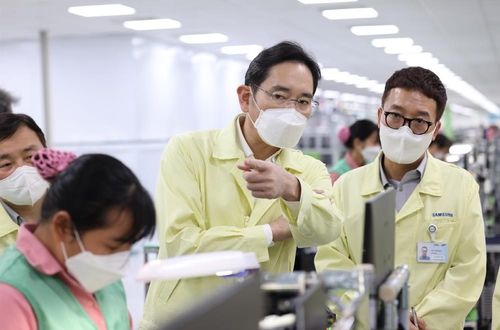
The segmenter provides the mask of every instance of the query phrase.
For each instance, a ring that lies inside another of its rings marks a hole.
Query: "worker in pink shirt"
[[[11,246],[0,259],[0,292],[1,330],[61,329],[84,330],[88,329],[111,330],[132,329],[124,289],[120,280],[124,275],[132,244],[155,232],[155,215],[152,200],[131,170],[115,158],[100,154],[89,154],[75,158],[72,154],[43,149],[32,158],[39,172],[51,185],[43,202],[40,224],[22,224],[15,246]]]
[[[370,120],[363,119],[355,122],[350,126],[343,127],[338,133],[337,136],[344,146],[346,150],[344,157],[342,158],[329,169],[332,184],[342,175],[351,170],[372,162],[377,157],[381,150],[378,131],[378,126]]]

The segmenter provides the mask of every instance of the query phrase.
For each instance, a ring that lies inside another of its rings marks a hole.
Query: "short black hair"
[[[378,126],[373,122],[369,120],[364,119],[354,122],[349,128],[349,137],[344,144],[346,148],[352,149],[354,145],[353,144],[355,139],[357,138],[362,141],[364,141],[375,132],[379,131],[378,130]]]
[[[12,113],[12,105],[16,103],[17,103],[18,99],[14,97],[10,93],[5,90],[0,88],[0,113]]]
[[[93,229],[107,227],[106,218],[107,213],[113,209],[128,210],[132,213],[133,223],[130,232],[119,240],[133,244],[146,236],[151,237],[155,229],[156,218],[153,201],[148,193],[131,170],[120,161],[111,156],[102,154],[86,154],[77,158],[63,171],[54,179],[44,199],[42,206],[41,223],[48,222],[57,211],[67,211],[71,217],[75,229],[81,234]]]
[[[440,120],[445,108],[447,100],[447,95],[445,87],[437,75],[430,70],[420,67],[407,67],[394,72],[391,77],[387,80],[382,98],[382,104],[383,106],[391,90],[395,88],[400,88],[419,91],[429,98],[433,99],[437,105],[437,116],[436,121]]]
[[[431,143],[431,145],[437,145],[438,148],[441,149],[445,148],[448,149],[452,146],[453,142],[453,141],[448,138],[444,135],[440,133],[439,132],[436,136],[436,137]]]
[[[21,126],[25,126],[34,132],[38,137],[42,145],[46,148],[46,139],[44,134],[40,127],[36,123],[30,116],[24,114],[4,113],[0,113],[0,142],[11,137],[16,133]]]
[[[305,52],[305,50],[297,43],[289,41],[283,41],[260,52],[251,62],[245,74],[245,85],[254,87],[255,86],[259,86],[268,76],[270,69],[274,66],[281,63],[290,61],[302,63],[307,66],[311,73],[313,78],[313,93],[315,92],[319,81],[321,78],[321,71],[319,66],[312,56]]]

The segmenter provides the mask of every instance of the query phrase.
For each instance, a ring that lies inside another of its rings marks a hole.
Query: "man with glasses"
[[[333,269],[351,267],[362,262],[364,202],[390,186],[396,189],[396,215],[395,266],[406,264],[410,266],[410,306],[415,308],[419,320],[411,319],[410,329],[440,329],[462,329],[466,316],[478,300],[484,283],[486,262],[485,241],[482,214],[477,184],[469,173],[464,170],[436,159],[426,151],[441,126],[440,121],[447,99],[445,87],[433,72],[419,67],[410,67],[395,72],[387,81],[378,113],[378,121],[382,152],[374,162],[345,174],[334,185],[334,204],[340,209],[344,219],[341,237],[334,242],[319,248],[315,261],[317,270]],[[421,258],[419,253],[426,249],[428,258]],[[362,324],[359,328],[368,328]]]
[[[159,258],[166,258],[197,253],[231,250],[255,253],[263,271],[274,273],[293,271],[296,247],[316,246],[333,241],[340,234],[340,223],[330,199],[332,189],[328,172],[324,164],[291,148],[298,143],[308,119],[317,103],[312,100],[320,77],[320,67],[299,45],[289,42],[282,42],[261,52],[250,64],[245,77],[245,83],[236,89],[242,113],[223,130],[192,133],[171,138],[163,156],[156,196],[160,245]],[[221,279],[213,277],[174,281],[152,282],[147,296],[142,329],[157,329],[161,321],[187,308],[224,283]]]
[[[32,118],[24,114],[0,113],[0,256],[7,247],[15,242],[19,227],[22,223],[29,222],[33,223],[39,221],[43,196],[48,187],[48,183],[42,178],[34,167],[31,158],[33,154],[40,149],[46,147],[45,135]]]

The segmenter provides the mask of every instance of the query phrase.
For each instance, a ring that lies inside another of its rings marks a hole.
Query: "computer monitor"
[[[205,329],[231,330],[235,329],[248,330],[253,330],[258,329],[258,323],[263,317],[263,300],[260,288],[260,276],[256,274],[247,278],[242,282],[226,288],[204,299],[163,326],[161,329],[166,330],[182,330]],[[195,296],[191,299],[197,299]]]
[[[365,202],[365,219],[363,249],[362,262],[365,263],[373,264],[375,269],[373,288],[376,289],[386,278],[394,268],[395,236],[395,190],[392,188],[384,191]]]

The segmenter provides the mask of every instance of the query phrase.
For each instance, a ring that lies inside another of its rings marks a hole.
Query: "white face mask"
[[[407,125],[403,126],[398,129],[393,129],[381,124],[380,127],[380,139],[383,151],[385,156],[392,161],[399,164],[411,164],[420,158],[428,148],[431,142],[433,134],[433,131],[422,135],[415,135]]]
[[[85,250],[77,232],[75,230],[75,235],[82,252],[73,256],[68,258],[64,244],[61,240],[61,247],[65,260],[65,264],[68,271],[82,286],[88,292],[93,293],[119,280],[125,276],[130,255],[130,251],[126,251],[105,255],[97,255]]]
[[[264,111],[260,109],[254,99],[256,105],[260,112],[257,119],[254,123],[249,114],[248,117],[256,129],[259,136],[266,144],[279,148],[292,148],[298,143],[307,123],[307,118],[293,108],[269,108]]]
[[[364,148],[361,152],[365,163],[369,163],[373,161],[379,153],[381,149],[380,146],[376,145],[372,146],[369,146]]]
[[[45,193],[49,186],[48,182],[42,178],[35,167],[31,166],[21,166],[16,169],[7,177],[0,181],[0,198],[1,198],[15,205],[34,205]]]

